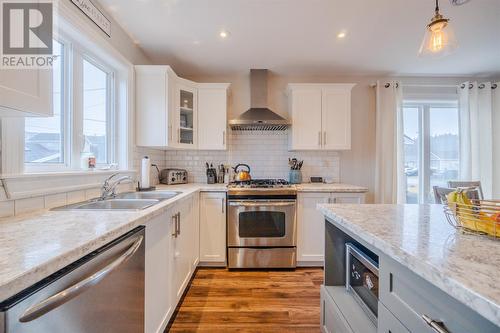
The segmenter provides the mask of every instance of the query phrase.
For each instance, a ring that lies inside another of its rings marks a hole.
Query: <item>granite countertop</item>
[[[298,192],[329,192],[336,193],[334,192],[343,193],[363,193],[368,192],[368,188],[360,186],[347,184],[337,183],[304,183],[295,185]]]
[[[161,214],[178,201],[198,191],[226,191],[225,184],[185,184],[172,186],[161,185],[157,186],[157,190],[170,190],[183,192],[176,197],[140,211],[55,211],[45,210],[19,216],[0,219],[0,302],[17,293],[80,258],[136,227]]]
[[[139,211],[56,211],[44,210],[7,218],[0,218],[0,294],[0,302],[12,296],[60,269],[140,225],[147,225],[147,221],[163,213],[172,205],[193,193],[203,191],[226,192],[227,184],[183,184],[179,185],[157,185],[157,190],[181,191],[180,195],[143,210]],[[332,184],[298,184],[298,191],[324,190],[330,192],[349,192],[360,187],[350,185]]]
[[[450,226],[446,219],[441,205],[337,205],[321,204],[317,207],[332,223],[341,227],[355,238],[360,239],[369,244],[377,251],[390,257],[491,321],[500,327],[500,289],[497,282],[500,269],[500,242],[476,235],[464,234]]]

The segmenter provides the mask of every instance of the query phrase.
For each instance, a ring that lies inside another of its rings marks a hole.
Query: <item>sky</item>
[[[458,108],[430,108],[430,132],[431,136],[443,134],[458,134]],[[418,135],[418,113],[417,108],[404,108],[404,132],[411,138],[416,138]]]

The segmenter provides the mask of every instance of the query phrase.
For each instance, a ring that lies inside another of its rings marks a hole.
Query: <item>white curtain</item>
[[[485,198],[500,197],[500,151],[499,153],[500,145],[500,118],[499,88],[494,89],[494,87],[498,87],[498,83],[484,82],[480,83],[476,82],[464,82],[460,87],[460,179],[466,181],[473,180],[477,180],[481,181],[482,186]]]
[[[400,203],[405,203],[406,199],[405,188],[404,165],[403,126],[402,101],[402,88],[400,82],[395,81],[383,82],[377,81],[376,90],[376,155],[375,178],[375,203],[385,203],[389,204]]]

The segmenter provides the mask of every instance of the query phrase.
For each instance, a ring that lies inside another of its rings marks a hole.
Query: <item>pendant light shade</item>
[[[450,24],[449,19],[444,18],[439,12],[439,7],[438,0],[436,0],[435,14],[430,23],[427,25],[425,34],[419,52],[419,56],[444,56],[453,52],[458,46],[452,27]]]

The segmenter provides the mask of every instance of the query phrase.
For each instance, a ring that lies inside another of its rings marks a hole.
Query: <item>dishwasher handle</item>
[[[20,322],[25,323],[31,321],[64,304],[82,293],[86,290],[95,285],[135,254],[143,242],[144,236],[141,234],[133,244],[114,261],[100,270],[75,284],[40,302],[28,308],[19,319]]]

